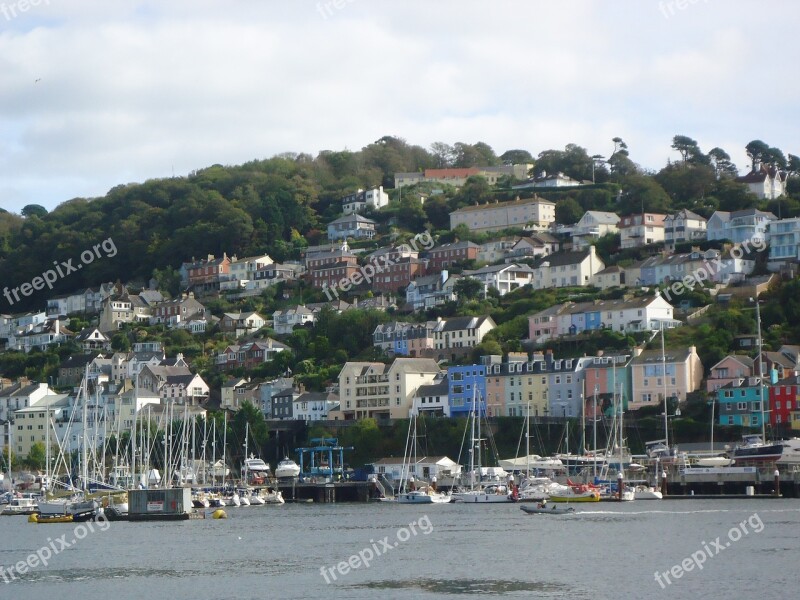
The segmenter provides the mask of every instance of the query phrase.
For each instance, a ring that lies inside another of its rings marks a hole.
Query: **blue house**
[[[747,377],[738,379],[721,387],[717,391],[719,425],[737,425],[747,427],[761,427],[763,415],[761,401],[769,403],[769,395],[767,387],[761,384],[762,380],[758,377]]]
[[[448,368],[448,378],[449,386],[448,395],[451,417],[467,416],[473,409],[473,398],[477,399],[479,412],[484,415],[486,410],[486,365],[468,365],[466,366],[454,366]]]

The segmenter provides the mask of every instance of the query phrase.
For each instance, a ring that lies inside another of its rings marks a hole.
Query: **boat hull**
[[[571,514],[575,513],[575,509],[571,507],[561,508],[554,506],[547,508],[541,508],[534,506],[527,506],[523,505],[519,508],[528,514],[535,514],[558,515]]]
[[[593,493],[580,494],[550,495],[549,502],[574,503],[599,502],[601,498],[599,493],[593,492]]]
[[[422,492],[408,492],[397,495],[396,498],[396,502],[400,504],[442,504],[451,502],[451,498],[447,495],[438,493],[434,494],[430,494]]]
[[[456,492],[451,495],[453,502],[470,503],[510,503],[515,501],[508,495],[482,492]]]

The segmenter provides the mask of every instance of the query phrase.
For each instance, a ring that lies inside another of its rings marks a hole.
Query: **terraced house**
[[[340,401],[340,410],[328,412],[331,419],[350,420],[368,418],[408,418],[413,405],[414,396],[420,386],[434,383],[442,371],[434,360],[418,358],[397,358],[389,365],[377,362],[347,362],[339,375]]]

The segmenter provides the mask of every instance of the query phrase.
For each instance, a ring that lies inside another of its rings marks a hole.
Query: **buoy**
[[[38,515],[34,513],[34,514],[29,515],[28,522],[31,523],[38,523]]]
[[[218,509],[213,512],[212,517],[214,519],[226,519],[227,515],[225,511],[221,509]]]

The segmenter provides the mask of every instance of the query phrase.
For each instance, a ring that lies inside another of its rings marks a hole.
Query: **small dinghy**
[[[529,514],[538,514],[559,515],[575,513],[575,509],[572,507],[558,507],[554,504],[549,507],[537,504],[532,506],[528,505],[521,505],[520,509]]]

